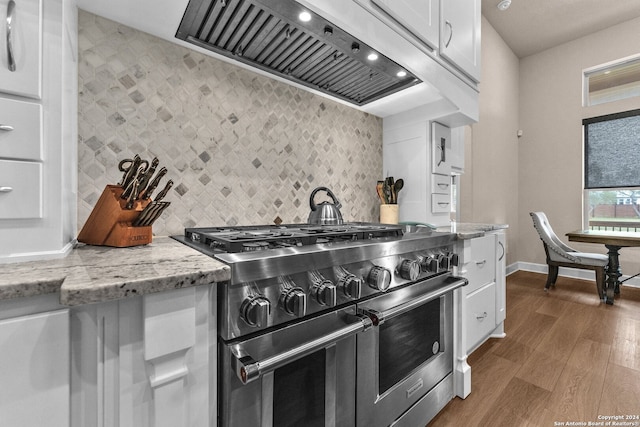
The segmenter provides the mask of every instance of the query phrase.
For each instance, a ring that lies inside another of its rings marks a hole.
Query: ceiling
[[[505,11],[501,11],[496,7],[500,0],[482,0],[482,13],[515,54],[521,58],[543,51],[547,49],[635,18],[640,17],[640,1],[636,0],[613,1],[593,0],[512,0],[511,6]]]

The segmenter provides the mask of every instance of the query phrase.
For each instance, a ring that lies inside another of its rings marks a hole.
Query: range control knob
[[[319,304],[324,306],[333,307],[337,304],[337,297],[336,286],[329,280],[323,280],[315,283],[312,288],[312,293]]]
[[[413,281],[417,280],[419,276],[420,270],[420,266],[418,262],[414,260],[405,259],[402,260],[397,269],[399,274],[403,279]]]
[[[383,267],[379,266],[375,266],[369,271],[368,280],[368,284],[373,288],[384,292],[388,289],[391,283],[391,272],[387,269]]]
[[[307,302],[307,296],[304,290],[298,286],[293,288],[290,288],[280,294],[280,307],[288,314],[298,317],[302,317],[306,314]]]
[[[440,265],[441,269],[446,271],[450,269],[452,267],[451,264],[451,258],[448,253],[447,255],[443,255],[440,261]]]
[[[450,253],[451,265],[453,267],[458,267],[459,265],[459,255],[454,253]]]
[[[249,325],[260,328],[267,326],[268,319],[271,309],[270,301],[266,297],[259,295],[246,298],[243,302],[240,309],[242,319]]]
[[[346,296],[353,299],[359,299],[361,296],[362,280],[355,275],[349,273],[343,277],[339,280],[338,285]]]
[[[429,272],[434,273],[438,271],[438,267],[439,265],[438,260],[431,256],[426,256],[428,257],[422,257],[420,260],[420,266],[422,271],[427,273]]]

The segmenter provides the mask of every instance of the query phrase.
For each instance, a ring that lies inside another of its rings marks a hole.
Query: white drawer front
[[[432,213],[446,213],[450,212],[451,208],[451,204],[450,195],[446,194],[432,194]]]
[[[21,0],[15,1],[15,6],[13,10],[12,29],[12,48],[15,70],[10,70],[8,51],[6,47],[7,17],[9,0],[0,0],[0,40],[2,40],[0,51],[0,92],[39,99],[41,98],[42,40],[42,0]]]
[[[18,219],[43,218],[42,195],[42,164],[33,162],[20,162],[16,161],[0,160],[0,219]]]
[[[496,242],[494,235],[485,235],[487,236],[471,239],[470,259],[465,261],[465,267],[467,271],[466,276],[470,282],[468,286],[464,288],[467,294],[488,283],[495,281],[496,258],[495,247]]]
[[[495,307],[495,283],[490,283],[471,294],[467,296],[467,309],[465,314],[465,323],[467,330],[466,349],[468,351],[474,348],[490,334],[496,328]]]
[[[451,176],[447,175],[433,174],[431,175],[432,181],[432,193],[443,194],[447,194],[447,195],[451,194]]]
[[[42,125],[42,109],[41,105],[34,103],[0,98],[0,158],[6,158],[38,161],[43,160]]]

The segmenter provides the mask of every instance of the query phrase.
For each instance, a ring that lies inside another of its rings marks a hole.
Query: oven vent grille
[[[177,33],[176,37],[198,46],[228,57],[357,105],[363,105],[421,82],[416,77],[399,65],[293,0],[190,0]],[[312,20],[303,23],[298,17],[302,11],[308,12]],[[378,58],[374,60],[367,59],[370,53],[376,53]],[[400,70],[407,74],[398,76]]]

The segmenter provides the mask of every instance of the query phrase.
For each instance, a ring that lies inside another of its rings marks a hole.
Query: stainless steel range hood
[[[177,38],[281,77],[359,106],[366,104],[422,82],[415,75],[369,46],[293,0],[190,0],[176,34]],[[308,13],[305,22],[299,18],[302,12]],[[377,59],[372,59],[371,54],[377,55]]]

